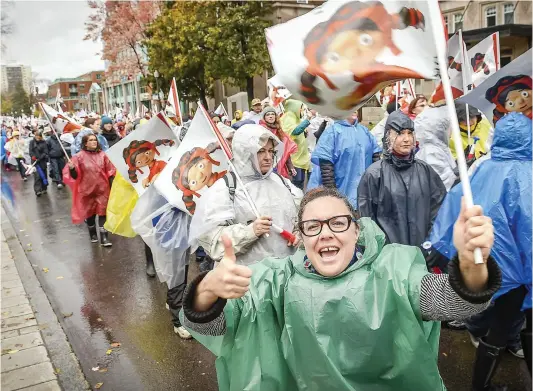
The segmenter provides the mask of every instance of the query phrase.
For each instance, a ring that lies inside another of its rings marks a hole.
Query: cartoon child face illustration
[[[143,187],[147,187],[155,181],[166,165],[166,162],[162,160],[157,160],[156,157],[160,154],[157,147],[162,145],[171,146],[176,142],[172,140],[163,139],[152,142],[144,140],[133,140],[128,147],[123,150],[123,157],[128,167],[129,180],[133,183],[138,183],[137,171],[143,174],[142,168],[148,167],[149,171],[148,177],[144,178],[142,182]]]
[[[190,167],[188,175],[189,183],[189,188],[193,191],[197,191],[201,189],[207,185],[209,180],[212,175],[212,164],[210,160],[206,159],[201,159]]]
[[[174,170],[172,176],[172,181],[178,190],[183,193],[182,199],[189,213],[194,214],[195,208],[194,196],[200,197],[199,191],[205,187],[211,187],[217,180],[225,175],[227,171],[218,172],[213,172],[213,165],[219,166],[220,162],[214,159],[209,155],[219,148],[218,143],[212,143],[206,148],[196,147],[182,155],[178,165]]]
[[[487,90],[485,94],[485,98],[496,106],[493,112],[494,116],[492,121],[495,123],[508,112],[520,112],[531,118],[532,116],[532,81],[531,76],[523,75],[504,76],[492,87]]]
[[[523,112],[531,109],[532,105],[532,100],[531,89],[524,89],[522,90],[515,90],[509,92],[505,101],[505,107],[508,112]]]
[[[375,58],[382,52],[385,47],[385,43],[383,35],[378,30],[376,25],[362,28],[372,28],[372,30],[354,30],[342,32],[335,37],[328,47],[328,52],[324,55],[320,65],[325,72],[334,74],[343,72],[350,69],[355,62],[362,69],[367,69],[375,63]]]
[[[390,14],[381,2],[366,2],[352,1],[340,7],[330,19],[314,26],[304,40],[304,55],[308,61],[309,65],[301,77],[300,93],[306,98],[309,103],[318,104],[322,103],[315,85],[316,78],[321,77],[331,90],[339,89],[326,75],[352,72],[354,81],[360,83],[350,95],[337,99],[335,103],[338,108],[345,110],[353,108],[364,99],[372,95],[386,84],[396,80],[408,78],[422,78],[415,72],[403,67],[382,64],[378,60],[379,55],[388,48],[397,57],[401,52],[392,39],[393,30],[410,28],[425,28],[425,16],[417,9],[404,7],[396,14]]]

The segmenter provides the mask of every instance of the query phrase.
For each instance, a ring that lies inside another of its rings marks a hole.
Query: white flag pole
[[[461,73],[462,79],[463,89],[463,93],[465,96],[468,92],[468,87],[467,74],[466,67],[470,65],[465,63],[465,56],[463,48],[464,44],[462,37],[462,32],[461,28],[458,32],[459,43],[460,49],[460,58],[462,69]],[[466,104],[466,118],[468,133],[468,149],[470,149],[471,143],[470,119],[469,109],[469,106],[470,105]],[[460,151],[456,149],[456,155]]]
[[[39,102],[41,109],[45,114],[53,132],[57,138],[58,141],[63,151],[65,156],[70,164],[71,160],[66,151],[58,135],[52,122],[44,108],[41,102]]]
[[[459,153],[462,149],[462,142],[459,125],[455,109],[452,91],[448,73],[447,72],[446,51],[445,44],[446,40],[443,29],[441,15],[437,0],[429,0],[428,4],[432,29],[436,47],[441,80],[446,100],[446,103],[451,121],[452,129],[452,136],[455,146],[457,158],[457,162],[465,201],[467,208],[473,207],[473,198],[467,170],[466,162],[464,153]],[[475,264],[484,264],[481,249],[477,248],[474,251]]]

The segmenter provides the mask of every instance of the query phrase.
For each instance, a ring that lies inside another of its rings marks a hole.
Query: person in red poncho
[[[87,134],[82,139],[82,150],[77,154],[73,156],[67,167],[63,169],[64,182],[71,188],[73,196],[72,211],[72,220],[74,224],[79,224],[84,221],[87,223],[91,242],[94,243],[98,242],[96,223],[96,216],[99,216],[98,221],[100,228],[100,244],[105,247],[113,245],[108,239],[107,231],[103,228],[106,220],[106,211],[112,182],[116,172],[115,168],[101,148],[94,134]]]
[[[296,144],[281,128],[279,116],[273,107],[267,106],[262,113],[262,118],[259,122],[259,124],[266,128],[276,135],[284,144],[284,151],[282,156],[280,156],[277,166],[277,170],[279,174],[289,179],[297,174],[290,157],[293,154],[297,151],[297,146]]]

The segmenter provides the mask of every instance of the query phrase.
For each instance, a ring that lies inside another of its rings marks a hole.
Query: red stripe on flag
[[[229,160],[232,160],[233,157],[230,148],[229,148],[225,139],[222,135],[219,130],[213,122],[211,118],[202,104],[199,104],[199,106],[211,125],[211,127],[218,139],[220,144]]]

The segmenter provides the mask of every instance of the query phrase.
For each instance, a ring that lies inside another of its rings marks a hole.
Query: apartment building
[[[56,79],[49,87],[47,93],[47,103],[52,106],[55,105],[58,90],[59,90],[63,101],[65,111],[73,112],[82,109],[88,111],[102,112],[103,106],[103,95],[99,83],[103,82],[105,75],[104,71],[93,71],[75,78],[64,78]]]
[[[30,66],[10,64],[8,65],[1,65],[1,92],[4,93],[13,91],[17,86],[17,85],[22,84],[23,89],[25,90],[27,94],[30,94],[32,86],[32,70]]]

